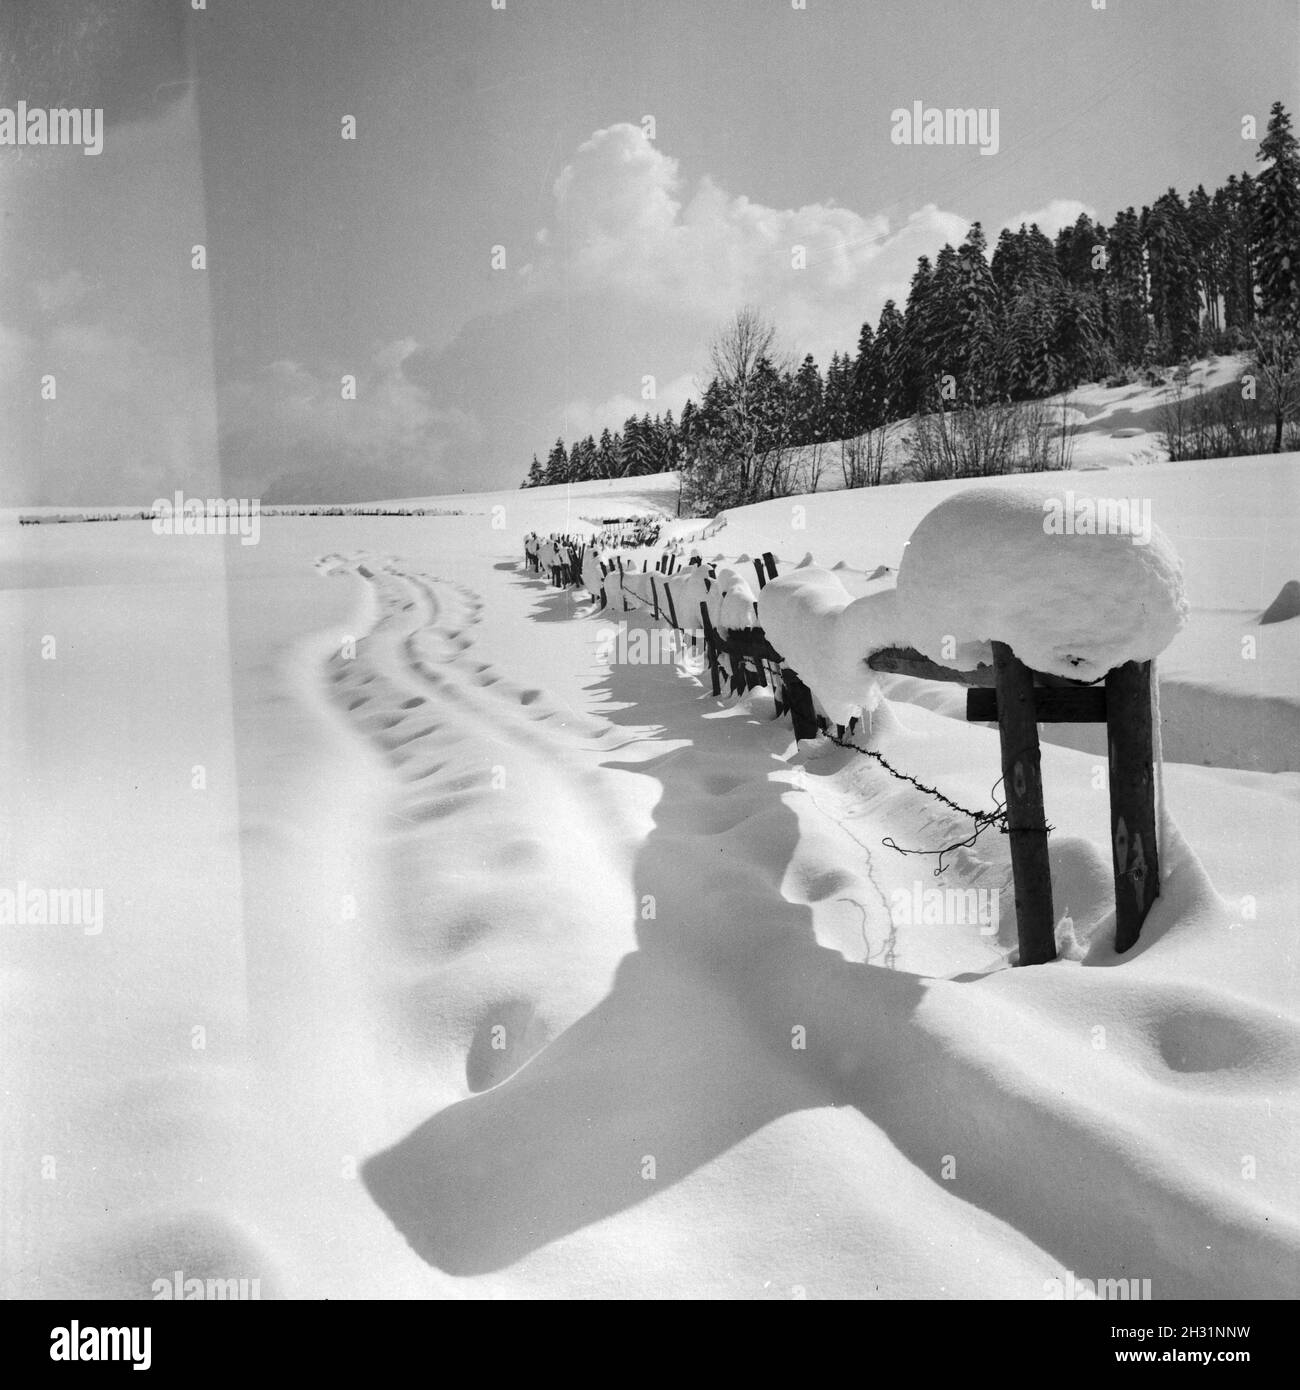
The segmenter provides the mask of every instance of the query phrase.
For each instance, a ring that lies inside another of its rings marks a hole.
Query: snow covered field
[[[151,1296],[157,1279],[256,1278],[261,1297],[1045,1298],[1059,1279],[1149,1279],[1153,1297],[1289,1297],[1300,1274],[1296,1104],[1300,1081],[1294,850],[1300,828],[1300,621],[1256,621],[1296,569],[1297,455],[1073,472],[1077,495],[1142,497],[1184,561],[1190,620],[1159,661],[1167,809],[1177,829],[1163,848],[1168,880],[1137,948],[1121,958],[1104,947],[1112,901],[1101,727],[1045,727],[1044,772],[1056,898],[1070,958],[1024,971],[1004,968],[1016,938],[1006,840],[992,833],[951,857],[946,874],[882,845],[937,846],[965,835],[970,823],[847,750],[794,742],[762,692],[717,700],[677,661],[606,663],[597,648],[605,617],[645,626],[643,611],[608,614],[522,570],[522,534],[676,503],[673,477],[444,499],[461,517],[263,519],[259,541],[154,536],[147,522],[3,528],[4,703],[2,885],[102,890],[102,922],[3,926],[5,1297]],[[890,587],[920,517],[965,484],[925,484],[782,499],[731,513],[705,557],[776,554],[784,574],[808,554],[857,596]],[[964,806],[986,807],[998,772],[997,730],[966,723],[960,689],[884,676],[872,746]],[[890,904],[945,888],[982,890],[992,919],[899,921]]]

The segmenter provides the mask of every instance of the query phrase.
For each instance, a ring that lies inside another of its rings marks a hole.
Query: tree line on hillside
[[[688,400],[680,414],[631,416],[620,430],[553,445],[544,463],[535,456],[523,487],[680,470],[688,501],[717,508],[816,487],[822,445],[860,437],[908,417],[1037,401],[1092,381],[1123,382],[1199,355],[1253,350],[1263,332],[1275,350],[1280,335],[1283,375],[1294,372],[1300,261],[1300,155],[1286,108],[1276,102],[1258,152],[1263,171],[1231,176],[1211,195],[1200,185],[1184,199],[1173,187],[1140,211],[1124,209],[1106,226],[1083,215],[1051,239],[1035,224],[1001,231],[991,255],[980,223],[974,223],[962,244],[919,259],[903,309],[887,300],[876,325],[863,323],[854,352],[834,353],[824,373],[810,354],[796,364],[775,351],[775,328],[752,308],[743,309],[712,344],[712,378],[698,403]],[[880,445],[840,457],[846,485],[881,482],[884,456]]]

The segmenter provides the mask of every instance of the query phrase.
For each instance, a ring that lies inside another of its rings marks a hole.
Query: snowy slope
[[[521,570],[523,533],[569,528],[575,517],[676,506],[676,479],[653,478],[446,499],[463,517],[266,519],[259,544],[152,536],[146,522],[4,530],[5,754],[2,882],[103,887],[104,931],[33,925],[3,927],[5,1094],[5,1295],[139,1295],[173,1272],[261,1279],[262,1297],[1042,1297],[1052,1278],[1151,1278],[1154,1296],[1284,1297],[1300,1272],[1295,1163],[1300,1030],[1295,1017],[1296,633],[1254,621],[1295,570],[1296,456],[1071,474],[1076,491],[1141,493],[1185,563],[1190,622],[1161,659],[1170,878],[1137,949],[1117,960],[1106,945],[1111,884],[1098,756],[1050,734],[1043,755],[1058,911],[1070,919],[1071,958],[1023,972],[1003,968],[1015,937],[1006,843],[990,832],[946,862],[896,853],[964,839],[971,823],[847,750],[794,744],[761,693],[715,701],[676,658],[642,665],[601,658],[606,620],[646,625],[643,611],[607,614]],[[809,552],[855,595],[888,590],[919,517],[960,485],[915,485],[776,501],[737,511],[704,549],[732,561],[770,549],[787,569]],[[964,807],[987,807],[998,767],[996,732],[953,716],[946,689],[886,677],[872,746]],[[937,888],[979,889],[982,918],[899,914]]]

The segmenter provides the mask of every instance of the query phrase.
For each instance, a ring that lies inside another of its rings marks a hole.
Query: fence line
[[[1055,922],[1038,727],[1042,722],[1105,722],[1109,754],[1109,791],[1117,953],[1132,948],[1160,891],[1160,852],[1154,794],[1159,771],[1152,704],[1156,682],[1153,661],[1129,661],[1105,673],[1104,686],[1037,672],[1025,665],[1005,642],[992,641],[993,663],[968,672],[942,667],[911,648],[889,648],[865,654],[864,664],[874,671],[959,683],[967,687],[966,718],[973,723],[997,719],[1003,771],[990,794],[1004,793],[991,811],[973,811],[891,765],[882,755],[853,741],[857,718],[833,729],[809,688],[771,644],[760,625],[715,627],[708,599],[717,580],[716,567],[696,557],[678,572],[676,549],[661,556],[651,573],[647,556],[640,571],[625,566],[621,554],[599,566],[603,582],[617,568],[624,612],[630,597],[664,623],[656,577],[663,578],[668,626],[685,633],[673,592],[673,578],[694,569],[703,583],[704,597],[698,604],[713,695],[721,695],[724,670],[733,695],[761,685],[772,690],[777,718],[788,712],[797,741],[824,733],[836,744],[871,758],[888,773],[974,822],[970,836],[936,850],[906,849],[887,837],[881,843],[901,854],[936,854],[941,874],[945,855],[973,844],[990,826],[1009,836],[1021,965],[1045,963],[1057,958]],[[760,590],[778,573],[770,551],[752,562]],[[554,583],[566,578],[592,588],[579,569],[552,567]],[[598,597],[602,610],[609,605],[608,587],[602,582]],[[635,584],[643,576],[649,583],[649,596]]]
[[[906,849],[887,837],[881,843],[903,855],[938,855],[936,876],[944,872],[944,856],[971,845],[991,826],[1008,834],[1006,803],[998,801],[992,810],[973,811],[889,763],[881,754],[851,741],[858,722],[855,716],[847,726],[835,725],[820,711],[810,689],[771,644],[761,626],[720,631],[714,624],[706,602],[700,602],[701,628],[684,629],[675,610],[671,585],[665,582],[661,607],[656,576],[667,581],[694,567],[702,572],[706,595],[717,581],[714,563],[676,566],[676,555],[666,551],[651,570],[647,557],[640,571],[625,567],[619,555],[610,566],[600,561],[602,578],[618,569],[620,598],[628,612],[628,599],[658,622],[690,639],[694,650],[701,633],[714,696],[721,696],[724,672],[732,696],[760,687],[772,690],[775,719],[789,714],[796,740],[825,734],[835,745],[873,759],[889,776],[906,783],[975,823],[970,836],[936,849]],[[778,563],[770,551],[753,561],[760,590],[777,575]],[[595,597],[602,611],[610,605],[604,585]],[[628,583],[643,578],[649,581],[649,596]]]

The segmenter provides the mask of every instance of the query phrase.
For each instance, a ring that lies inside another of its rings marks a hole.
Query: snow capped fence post
[[[992,642],[994,660],[1002,766],[1012,864],[1019,948],[1019,965],[1047,963],[1056,958],[1055,927],[1033,672],[1023,664],[1004,642]]]
[[[1155,797],[1154,660],[1186,625],[1189,611],[1182,562],[1166,534],[1151,521],[1151,498],[1091,496],[1040,481],[1025,487],[977,485],[943,499],[914,529],[900,564],[896,596],[910,644],[932,662],[946,660],[962,670],[978,669],[993,653],[997,695],[972,689],[967,698],[967,718],[999,720],[1022,964],[1053,960],[1052,909],[1036,723],[1105,722],[1108,737],[1110,821],[1115,899],[1115,950],[1122,953],[1133,946],[1159,890]]]
[[[1116,911],[1115,951],[1124,952],[1136,943],[1145,918],[1160,891],[1156,818],[1152,708],[1152,662],[1130,662],[1109,671],[1106,676],[1107,723],[1112,850]]]
[[[999,720],[1022,964],[1054,959],[1050,927],[1042,939],[1044,954],[1032,960],[1026,956],[1027,933],[1036,940],[1041,911],[1052,917],[1051,886],[1045,848],[1041,867],[1031,859],[1014,820],[1017,790],[1014,749],[1022,746],[1023,699],[1008,703],[999,648],[1028,675],[1032,720],[1039,722],[1106,722],[1107,728],[1111,838],[1116,911],[1115,948],[1121,954],[1136,943],[1146,917],[1159,892],[1159,860],[1155,800],[1155,761],[1152,704],[1152,662],[1128,662],[1107,671],[1104,687],[1060,687],[1038,683],[1058,679],[1026,668],[1003,644],[993,643],[997,691],[968,690],[967,718],[974,721]],[[1032,923],[1027,927],[1022,902],[1022,880],[1026,886]],[[1038,821],[1042,821],[1042,777],[1035,771],[1037,793]],[[891,653],[883,669],[900,669],[901,654]],[[1038,768],[1038,739],[1034,729],[1032,763]],[[1041,877],[1041,890],[1029,887]],[[1036,905],[1045,893],[1045,909]]]

